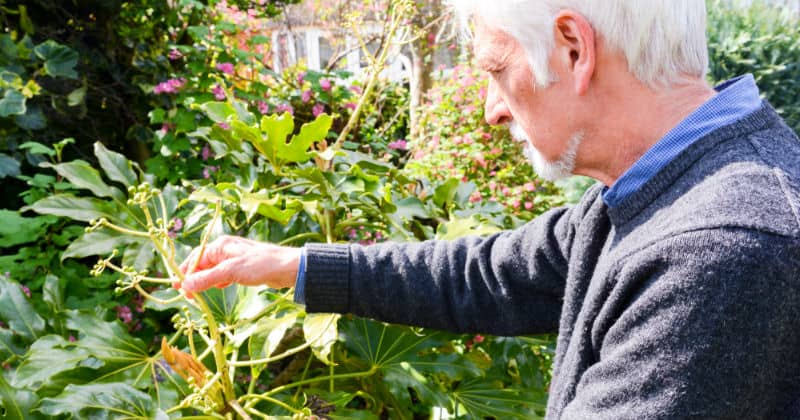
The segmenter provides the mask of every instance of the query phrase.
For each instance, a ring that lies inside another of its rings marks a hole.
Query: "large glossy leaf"
[[[102,179],[99,172],[86,162],[79,160],[53,165],[45,165],[53,168],[57,173],[65,178],[72,184],[81,189],[86,189],[91,191],[95,196],[102,197],[121,197],[121,191],[107,185]]]
[[[114,250],[122,247],[135,241],[136,238],[114,232],[104,230],[102,231],[95,231],[86,233],[71,243],[61,257],[62,261],[68,258],[81,258],[96,255],[106,255],[110,253]]]
[[[280,160],[280,151],[281,145],[285,146],[286,139],[291,134],[294,129],[294,121],[290,113],[285,113],[281,115],[271,115],[262,117],[260,125],[261,131],[266,134],[266,138],[262,139],[260,144],[254,144],[255,148],[260,152],[274,165],[278,165]]]
[[[246,332],[250,334],[250,340],[248,345],[250,358],[255,359],[264,358],[270,356],[277,348],[288,329],[294,326],[297,319],[297,313],[289,313],[279,318],[267,317],[260,320],[250,328],[246,328],[233,339],[239,341],[244,341],[245,337],[242,332]]]
[[[4,360],[12,356],[23,356],[27,349],[19,336],[15,335],[13,331],[5,328],[0,328],[0,357]]]
[[[311,342],[311,348],[317,358],[327,364],[331,364],[329,357],[333,346],[337,340],[338,336],[338,321],[342,316],[338,314],[307,314],[303,322],[303,328],[305,339]]]
[[[44,69],[48,75],[55,77],[77,78],[77,73],[75,70],[79,57],[78,53],[70,48],[60,44],[52,40],[49,40],[35,47],[34,51],[40,59],[44,60]]]
[[[110,180],[119,182],[127,187],[137,183],[138,179],[133,169],[133,164],[121,154],[108,150],[102,143],[96,142],[94,146],[94,151],[100,165]]]
[[[114,219],[107,204],[100,199],[78,197],[68,194],[58,194],[41,199],[30,206],[21,209],[24,211],[29,209],[41,214],[48,214],[66,217],[76,220],[86,222],[101,218]]]
[[[16,371],[14,381],[15,386],[28,388],[36,390],[47,383],[51,377],[78,367],[87,367],[93,369],[101,367],[103,362],[92,356],[89,351],[65,340],[61,336],[47,335],[34,342],[25,358]]]
[[[467,411],[455,413],[470,419],[483,419],[488,417],[501,419],[538,419],[543,417],[536,413],[545,411],[547,397],[544,393],[535,391],[530,389],[504,388],[501,383],[480,379],[475,379],[461,382],[457,388],[451,392],[456,408]]]
[[[0,411],[3,419],[10,420],[36,420],[43,417],[32,411],[33,407],[38,403],[38,399],[37,395],[30,391],[21,389],[16,389],[11,386],[1,374],[0,377],[0,400],[2,408]]]
[[[154,361],[149,357],[145,343],[138,338],[131,336],[119,321],[109,322],[104,321],[93,314],[73,310],[66,312],[67,322],[67,327],[79,333],[79,340],[74,344],[85,350],[104,363],[103,368],[93,380],[102,382],[125,379],[131,380],[134,385],[141,383],[152,370]]]
[[[31,341],[39,337],[43,332],[45,328],[45,320],[37,313],[18,283],[14,282],[3,276],[0,276],[0,318],[6,322],[11,330],[25,339]]]
[[[69,415],[76,419],[150,419],[165,420],[170,418],[154,404],[150,396],[136,389],[125,383],[110,383],[106,384],[70,385],[58,396],[44,399],[37,410],[51,416]]]

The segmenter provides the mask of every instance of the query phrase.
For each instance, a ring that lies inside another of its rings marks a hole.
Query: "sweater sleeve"
[[[569,402],[559,418],[627,419],[728,418],[796,418],[797,412],[790,416],[781,410],[792,410],[789,402],[798,399],[800,383],[800,275],[796,261],[800,259],[798,239],[739,228],[720,228],[686,233],[653,245],[626,259],[608,288],[610,296],[603,307],[589,310],[596,320],[589,336],[596,354],[567,353],[566,357],[582,359],[587,368],[580,377],[562,379],[574,382],[575,395],[563,395]]]
[[[306,287],[306,308],[312,312],[329,312],[350,313],[389,322],[460,332],[479,332],[500,335],[513,335],[557,331],[567,269],[568,251],[574,232],[570,220],[571,209],[560,208],[549,211],[521,228],[484,237],[469,237],[451,241],[430,241],[419,243],[385,243],[368,246],[307,244]]]

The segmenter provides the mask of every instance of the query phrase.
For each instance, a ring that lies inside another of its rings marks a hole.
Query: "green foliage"
[[[755,2],[749,7],[734,6],[719,0],[709,0],[709,40],[710,68],[709,77],[713,82],[718,83],[743,74],[752,73],[762,93],[778,112],[795,131],[800,132],[800,33],[797,29],[799,22],[798,15],[761,2]]]

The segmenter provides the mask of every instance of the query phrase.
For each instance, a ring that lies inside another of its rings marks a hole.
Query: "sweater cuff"
[[[350,249],[348,245],[306,244],[305,289],[305,302],[307,312],[347,313],[349,309],[349,285],[350,263]]]

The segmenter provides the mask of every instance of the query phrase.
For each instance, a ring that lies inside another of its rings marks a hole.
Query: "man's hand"
[[[249,286],[265,285],[274,288],[294,287],[301,253],[299,248],[283,247],[234,236],[224,236],[208,244],[201,256],[199,248],[193,250],[187,259],[181,264],[180,269],[186,276],[183,284],[174,284],[176,288],[182,288],[189,294],[203,291],[212,287],[222,288],[234,283]]]

